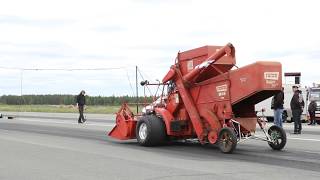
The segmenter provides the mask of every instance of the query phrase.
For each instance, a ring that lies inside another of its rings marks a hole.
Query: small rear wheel
[[[268,143],[271,148],[275,150],[279,150],[283,149],[286,144],[287,138],[286,140],[286,135],[285,131],[281,127],[274,125],[269,128],[268,133],[271,139],[270,143],[269,141]]]
[[[220,129],[218,145],[220,150],[224,153],[232,153],[235,148],[236,148],[237,142],[237,138],[235,133],[234,130],[228,127],[227,127]]]
[[[159,145],[164,143],[166,138],[166,129],[164,123],[162,119],[154,115],[144,115],[138,122],[136,128],[136,137],[139,144],[143,146],[154,146]]]

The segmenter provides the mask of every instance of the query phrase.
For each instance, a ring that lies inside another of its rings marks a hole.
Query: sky
[[[78,94],[83,88],[89,95],[100,96],[119,95],[135,95],[135,65],[138,67],[144,79],[154,82],[161,80],[173,63],[178,51],[183,51],[207,45],[224,45],[230,42],[235,46],[237,63],[239,67],[262,60],[282,62],[283,72],[302,72],[302,85],[311,86],[313,82],[320,83],[320,44],[319,1],[271,0],[222,0],[119,0],[115,1],[101,0],[14,0],[6,1],[2,0],[0,4],[0,95],[43,94]],[[52,69],[50,70],[29,70],[31,69]],[[139,74],[139,81],[143,80]]]

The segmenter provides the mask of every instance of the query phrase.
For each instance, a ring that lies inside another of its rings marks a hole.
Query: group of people
[[[301,124],[301,115],[303,111],[305,104],[303,99],[301,90],[298,89],[298,86],[293,86],[292,89],[294,93],[290,102],[290,107],[292,112],[292,116],[294,123],[294,134],[301,134],[302,127]],[[274,124],[278,126],[282,127],[282,123],[283,121],[282,117],[284,100],[284,94],[283,89],[282,87],[282,91],[273,96],[272,101],[271,107],[274,111]],[[309,117],[310,117],[310,121],[309,125],[314,125],[316,122],[315,117],[316,105],[317,107],[316,102],[312,99],[310,99],[310,103],[308,107]]]

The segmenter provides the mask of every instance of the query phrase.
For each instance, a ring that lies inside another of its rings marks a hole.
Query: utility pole
[[[136,113],[138,114],[139,110],[139,106],[138,108],[139,103],[139,99],[138,86],[138,66],[136,66]]]

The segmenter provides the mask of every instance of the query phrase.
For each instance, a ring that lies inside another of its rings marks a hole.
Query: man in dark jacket
[[[280,127],[282,127],[282,116],[283,110],[284,98],[284,94],[283,89],[282,87],[282,92],[281,90],[278,94],[274,95],[273,100],[273,104],[272,108],[274,109],[274,124]]]
[[[308,110],[310,119],[310,123],[307,125],[315,125],[316,122],[315,117],[315,113],[317,106],[317,105],[314,99],[310,99],[311,101],[308,107]]]
[[[86,91],[82,90],[79,95],[78,95],[76,99],[77,103],[78,111],[79,109],[79,114],[78,123],[82,123],[86,121],[86,119],[85,119],[83,114],[84,112],[84,108],[86,103],[85,96],[85,92]]]
[[[299,91],[297,86],[293,86],[293,87],[294,94],[291,100],[290,105],[292,111],[292,115],[294,123],[294,134],[301,134],[301,129],[302,129],[301,125],[301,121],[302,105],[301,107],[302,103],[301,104],[299,96]]]

